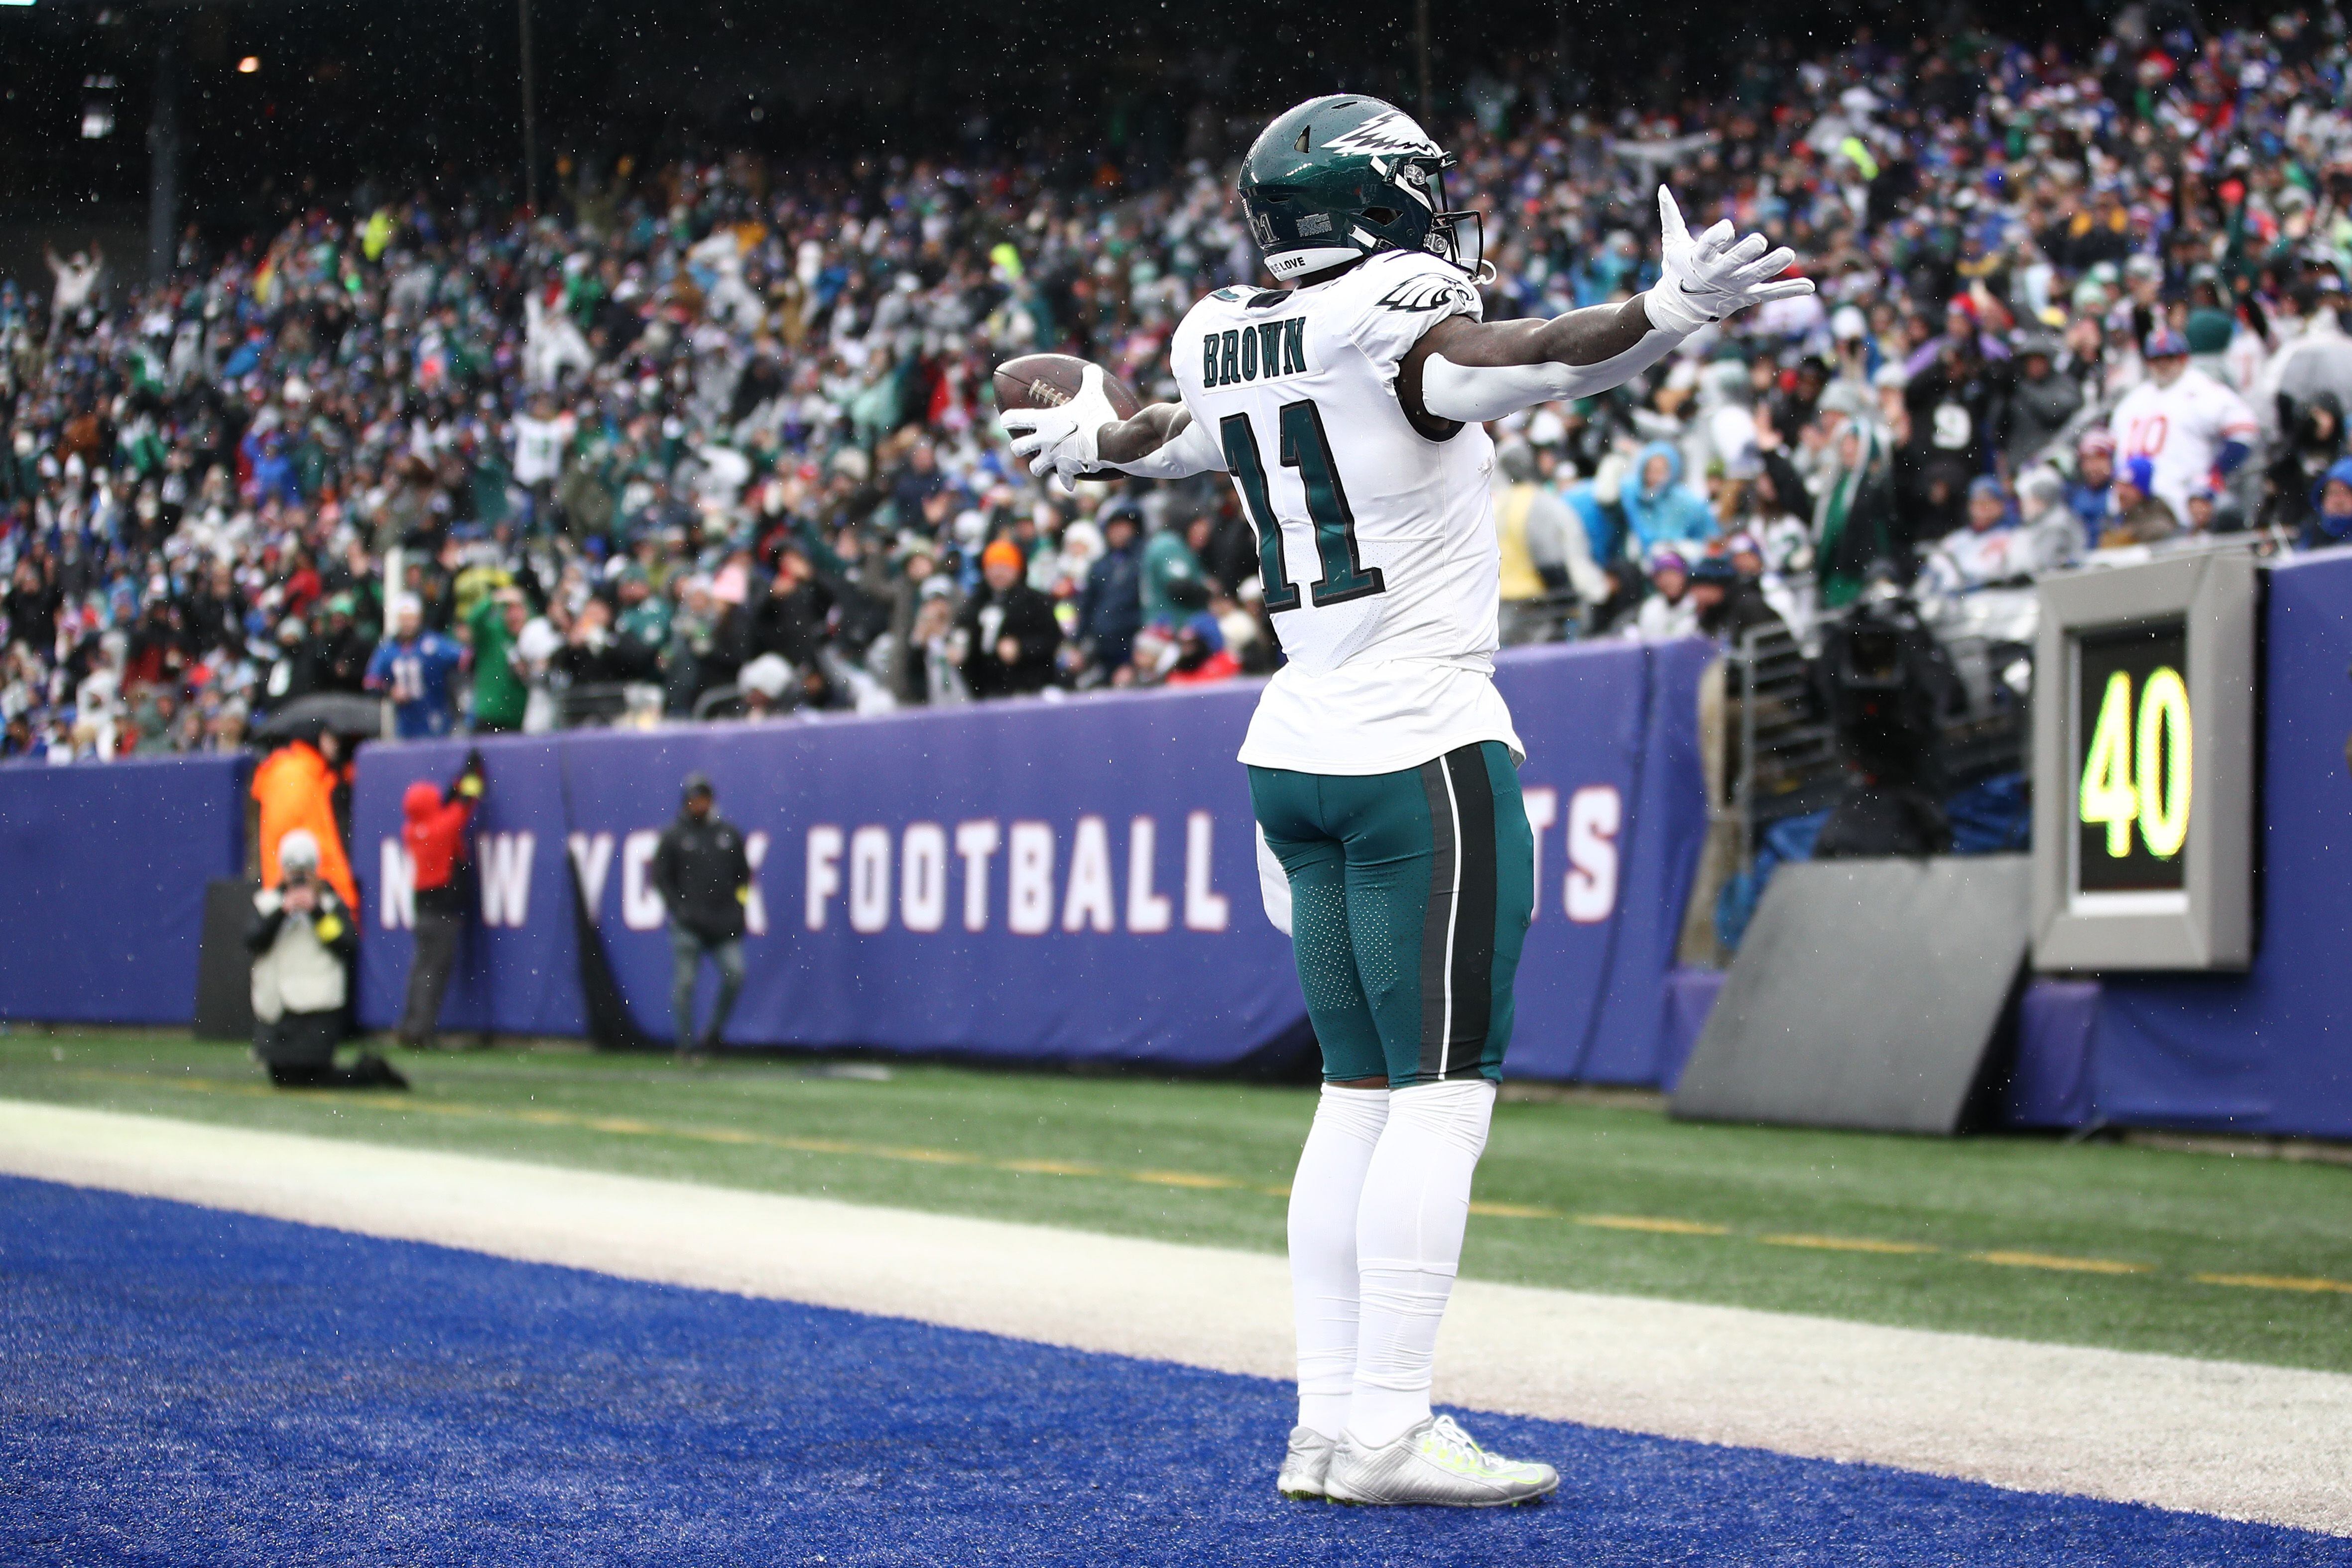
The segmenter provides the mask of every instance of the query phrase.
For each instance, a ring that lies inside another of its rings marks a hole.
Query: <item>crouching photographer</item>
[[[278,1087],[407,1087],[406,1081],[378,1056],[363,1052],[351,1069],[337,1068],[333,1057],[343,1038],[351,963],[358,946],[357,921],[351,907],[320,875],[320,843],[308,830],[296,829],[286,832],[276,846],[280,884],[258,893],[245,942],[254,956],[251,979],[256,1052]]]

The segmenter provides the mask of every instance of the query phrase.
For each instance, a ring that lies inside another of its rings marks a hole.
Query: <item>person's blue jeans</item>
[[[670,929],[674,958],[673,1019],[677,1048],[680,1054],[710,1050],[718,1044],[740,989],[746,971],[740,938],[712,942],[673,920]],[[707,1030],[698,1038],[694,1027],[694,995],[701,957],[708,953],[717,967],[719,983],[716,1002]]]

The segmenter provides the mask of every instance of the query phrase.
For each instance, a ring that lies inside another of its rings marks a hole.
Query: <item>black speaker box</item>
[[[193,1030],[198,1039],[250,1040],[253,1031],[250,978],[251,960],[243,942],[259,883],[234,879],[215,879],[207,883]]]

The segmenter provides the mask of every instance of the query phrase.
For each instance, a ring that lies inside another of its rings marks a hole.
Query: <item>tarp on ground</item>
[[[193,1018],[206,883],[243,872],[245,758],[207,756],[64,767],[21,764],[0,770],[0,1018],[56,1022],[178,1024]]]
[[[1245,776],[1234,758],[1258,691],[1241,684],[1208,691],[1125,694],[847,718],[503,738],[484,744],[491,779],[476,835],[478,897],[444,1020],[448,1029],[576,1035],[584,1025],[571,904],[575,877],[636,1024],[667,1037],[671,958],[648,862],[688,771],[711,775],[722,813],[744,830],[758,867],[745,989],[728,1036],[734,1042],[1213,1067],[1238,1061],[1298,1029],[1305,1012],[1287,944],[1262,913]],[[1705,645],[1592,644],[1512,653],[1497,674],[1530,752],[1521,778],[1538,834],[1539,908],[1522,967],[1514,1073],[1654,1082],[1664,982],[1704,820],[1696,772],[1695,693]],[[353,862],[367,888],[360,1010],[368,1026],[387,1027],[397,1013],[410,953],[397,801],[410,782],[454,776],[463,743],[367,747],[354,794]]]

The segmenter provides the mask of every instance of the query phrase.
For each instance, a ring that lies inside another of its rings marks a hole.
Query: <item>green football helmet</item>
[[[1476,212],[1444,210],[1443,172],[1455,162],[1408,114],[1370,96],[1342,94],[1312,99],[1277,117],[1258,137],[1244,159],[1237,189],[1269,272],[1286,281],[1329,268],[1382,250],[1428,251],[1483,281],[1483,225]],[[1476,233],[1465,257],[1462,231],[1466,225]]]

